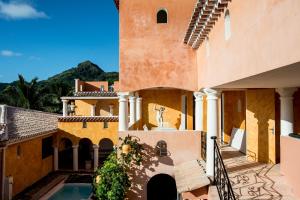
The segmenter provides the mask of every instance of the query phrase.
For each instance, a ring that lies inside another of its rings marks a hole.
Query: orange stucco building
[[[132,0],[114,0],[119,11],[120,49],[120,80],[112,86],[100,81],[90,82],[76,79],[74,96],[62,97],[63,107],[63,116],[59,116],[57,128],[53,134],[53,154],[49,159],[37,163],[42,176],[53,170],[83,172],[95,170],[118,143],[118,138],[131,135],[139,139],[145,150],[144,160],[141,167],[132,167],[133,185],[127,195],[129,199],[151,200],[164,199],[212,199],[213,184],[218,188],[216,194],[227,199],[248,199],[265,199],[267,195],[271,199],[285,196],[275,189],[284,180],[294,195],[292,199],[300,198],[300,175],[298,171],[300,163],[296,158],[299,150],[300,112],[300,51],[299,44],[300,40],[299,15],[300,0],[242,0],[154,0],[150,1]],[[17,177],[14,191],[17,193],[38,179],[33,175],[31,180],[23,184]],[[270,166],[280,169],[280,181],[271,180],[268,173]],[[244,171],[237,175],[232,175],[240,167],[244,169],[259,165],[267,166],[260,171]],[[18,172],[8,169],[3,178],[13,176],[19,177]],[[19,148],[12,144],[6,153],[13,156]],[[242,177],[246,185],[241,187],[239,181]],[[38,146],[41,138],[31,141]],[[219,146],[227,147],[219,154]],[[241,164],[241,158],[251,163]],[[7,163],[19,162],[10,159]],[[250,183],[259,178],[260,182]],[[262,171],[266,176],[260,178]],[[226,151],[231,157],[226,157]],[[2,158],[1,163],[7,162]],[[25,143],[24,148],[29,148]]]
[[[239,150],[252,162],[280,164],[281,171],[296,196],[300,196],[297,190],[300,184],[293,175],[295,167],[288,168],[294,154],[287,143],[295,146],[297,140],[288,134],[299,132],[298,114],[300,99],[298,93],[300,69],[299,65],[300,57],[299,38],[300,30],[297,24],[300,18],[297,10],[300,6],[298,0],[266,1],[190,0],[164,1],[114,0],[119,11],[120,23],[120,77],[119,110],[119,133],[121,137],[128,134],[139,135],[140,140],[146,144],[153,145],[153,138],[149,139],[149,135],[163,138],[165,134],[174,133],[172,140],[166,140],[168,145],[173,146],[179,140],[185,140],[176,136],[177,131],[186,131],[187,137],[197,131],[207,132],[206,142],[206,172],[208,176],[213,175],[214,164],[213,155],[213,140],[209,137],[216,136],[224,143],[231,145],[238,144]],[[142,183],[138,180],[143,194],[134,199],[149,199],[148,183],[159,174],[167,174],[179,181],[173,168],[167,170],[160,168],[164,165],[163,161],[151,166],[152,172],[147,173]],[[184,154],[179,146],[177,151],[173,149],[170,157],[174,162],[170,165],[175,167],[192,159],[202,159],[203,151],[181,160],[176,156]],[[135,131],[135,129],[144,130],[146,136]],[[293,165],[299,166],[298,162],[294,161]],[[181,189],[177,185],[177,192]],[[187,142],[186,146],[193,145]]]

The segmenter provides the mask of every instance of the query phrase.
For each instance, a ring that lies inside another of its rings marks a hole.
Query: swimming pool
[[[64,184],[63,187],[53,194],[49,199],[50,200],[88,200],[92,192],[92,188],[91,184],[75,184],[71,183],[73,184]]]

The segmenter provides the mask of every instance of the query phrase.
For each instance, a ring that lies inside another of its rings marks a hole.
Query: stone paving
[[[262,199],[267,200],[296,200],[296,198],[294,197],[291,189],[284,178],[284,176],[280,174],[279,165],[266,164],[250,161],[249,161],[245,155],[231,147],[222,147],[222,155],[229,177],[231,181],[234,192],[237,199],[244,200],[258,200]]]

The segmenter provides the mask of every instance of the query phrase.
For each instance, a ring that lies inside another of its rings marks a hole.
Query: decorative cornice
[[[90,96],[95,97],[117,97],[117,93],[115,92],[109,92],[103,91],[105,92],[98,91],[94,91],[88,92],[90,91],[87,91],[83,92],[78,92],[74,93],[74,96],[77,97],[92,97]]]
[[[195,7],[194,11],[189,24],[184,40],[184,43],[189,45],[190,46],[194,49],[198,49],[201,44],[205,39],[208,35],[210,31],[213,27],[215,23],[221,15],[221,14],[227,6],[230,0],[198,0]]]
[[[66,117],[59,117],[58,120],[60,122],[118,122],[119,120],[118,116],[68,116]]]

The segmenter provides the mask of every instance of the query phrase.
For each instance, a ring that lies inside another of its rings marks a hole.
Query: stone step
[[[208,191],[208,200],[220,200],[220,198],[218,192],[217,187],[213,185],[210,185]]]

